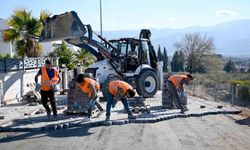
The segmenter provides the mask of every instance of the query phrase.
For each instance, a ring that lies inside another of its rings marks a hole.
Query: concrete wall
[[[29,87],[27,87],[27,83],[34,83],[34,78],[38,71],[38,69],[33,69],[35,70],[20,71],[8,73],[4,73],[0,74],[0,97],[2,102],[5,101],[18,101],[18,99],[19,99],[29,91],[30,91]]]

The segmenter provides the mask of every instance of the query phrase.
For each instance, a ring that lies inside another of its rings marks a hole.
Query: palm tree
[[[36,19],[32,16],[31,11],[28,11],[24,9],[17,9],[7,22],[10,27],[9,29],[8,29],[3,32],[3,38],[5,42],[16,42],[16,48],[15,46],[16,54],[17,56],[22,57],[26,57],[24,56],[31,57],[36,57],[41,56],[42,52],[42,50],[41,46],[38,42],[38,41],[31,37],[34,36],[38,36],[40,35],[42,30],[43,30],[43,25],[41,19],[45,19],[50,15],[44,11],[41,12],[40,17],[40,19]]]
[[[91,64],[95,62],[95,57],[89,52],[82,48],[80,50],[79,48],[76,54],[77,61],[83,65],[87,67]]]
[[[54,51],[49,53],[49,56],[52,57],[59,57],[59,63],[60,65],[65,64],[66,64],[67,68],[71,69],[70,70],[74,68],[75,66],[76,59],[75,57],[75,53],[69,48],[68,47],[66,43],[67,42],[62,41],[62,45],[61,43],[60,46],[55,49],[54,50]]]

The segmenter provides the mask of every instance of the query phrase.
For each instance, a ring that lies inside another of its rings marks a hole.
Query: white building
[[[13,57],[12,46],[11,42],[4,42],[3,39],[3,31],[9,28],[6,22],[8,20],[0,19],[0,53],[3,57],[7,55],[7,54],[11,54],[11,57],[12,55]]]
[[[15,53],[15,50],[13,49],[15,49],[12,44],[11,42],[4,42],[3,39],[3,31],[9,28],[9,27],[6,22],[8,20],[2,19],[0,19],[0,55],[1,53],[4,58],[6,55],[7,54],[11,54],[12,57]],[[42,42],[40,43],[42,47],[43,51],[43,55],[48,55],[48,53],[52,51],[59,46],[60,46],[61,42],[62,41],[55,41],[53,42]],[[75,51],[79,48],[70,44],[67,44],[70,49],[74,51]]]

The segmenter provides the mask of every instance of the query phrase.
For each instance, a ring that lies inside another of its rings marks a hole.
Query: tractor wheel
[[[136,90],[138,94],[139,95],[144,97],[145,98],[153,97],[156,94],[158,86],[157,77],[157,75],[155,71],[151,70],[146,70],[139,74],[138,78],[137,79],[137,83]]]
[[[122,78],[121,77],[116,75],[110,74],[104,82],[101,87],[101,90],[103,95],[103,99],[100,100],[102,101],[106,101],[107,96],[109,91],[109,83],[114,80],[122,80]]]

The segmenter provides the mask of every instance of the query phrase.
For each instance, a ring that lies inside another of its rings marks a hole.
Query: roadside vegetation
[[[241,62],[239,58],[237,58],[237,62],[232,58],[226,58],[221,55],[215,53],[215,48],[213,38],[199,33],[189,33],[184,36],[182,40],[176,43],[175,46],[176,50],[169,64],[170,64],[168,73],[176,73],[180,74],[185,73],[191,73],[194,77],[194,81],[186,88],[189,94],[195,96],[203,98],[210,100],[219,100],[229,102],[237,105],[246,106],[250,107],[250,58],[247,63],[245,60]],[[159,55],[159,51],[157,54]]]

